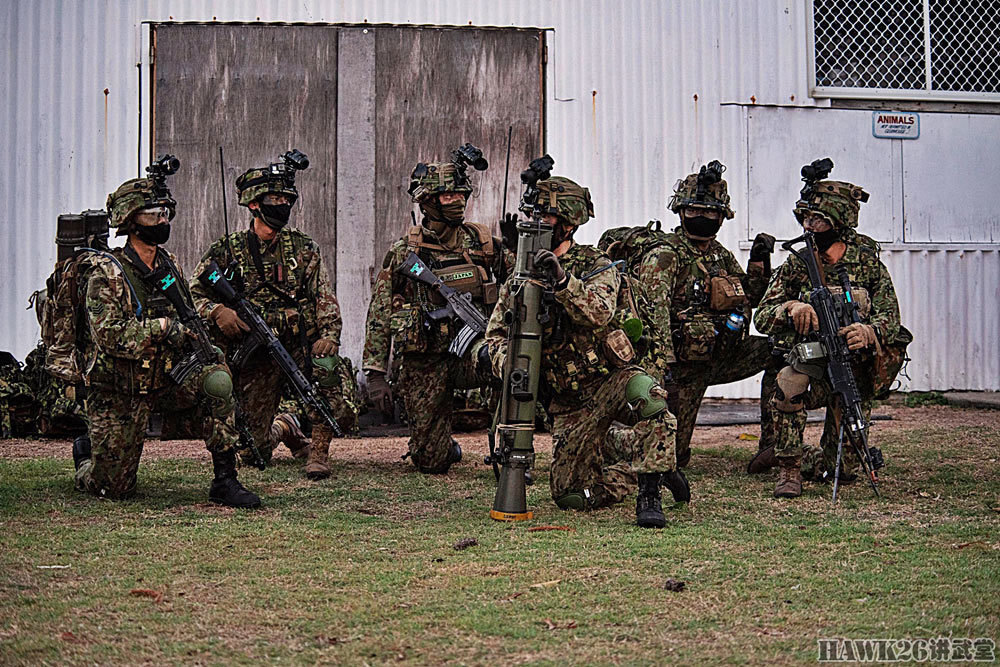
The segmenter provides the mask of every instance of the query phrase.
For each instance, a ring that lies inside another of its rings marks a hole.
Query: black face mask
[[[682,225],[685,231],[691,236],[708,239],[715,236],[720,229],[722,223],[721,219],[713,219],[703,216],[696,216],[692,217],[682,217]]]
[[[278,230],[282,229],[288,222],[292,207],[291,203],[271,205],[260,203],[258,214],[265,224],[273,229]]]
[[[824,252],[830,248],[835,243],[839,240],[839,233],[836,228],[832,228],[822,232],[813,232],[814,240],[819,251]]]
[[[169,223],[162,223],[149,226],[136,225],[136,237],[148,245],[162,245],[168,241],[171,227]]]

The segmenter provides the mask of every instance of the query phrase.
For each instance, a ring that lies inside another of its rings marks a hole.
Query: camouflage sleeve
[[[566,287],[555,293],[555,298],[564,308],[567,314],[574,323],[591,328],[597,328],[608,323],[614,315],[617,307],[617,299],[620,286],[620,277],[617,270],[612,269],[603,271],[590,279],[585,283],[571,273]],[[605,257],[604,262],[608,261]]]
[[[87,284],[85,304],[92,340],[107,355],[136,361],[166,333],[157,319],[136,320],[132,310],[134,305],[123,275],[107,261],[92,272]]]
[[[215,255],[215,245],[213,245],[206,252],[195,269],[192,275],[192,279],[189,284],[191,293],[194,300],[194,305],[198,313],[204,320],[208,321],[210,313],[218,304],[213,298],[209,291],[200,284],[197,278],[207,267],[209,263],[213,260],[222,265],[221,258]]]
[[[752,307],[757,307],[761,301],[768,285],[771,274],[766,271],[764,267],[753,263],[748,265],[747,270],[741,281],[745,292]]]
[[[648,302],[648,317],[651,321],[644,323],[652,328],[657,344],[657,350],[662,352],[667,362],[672,363],[676,361],[671,332],[671,317],[672,298],[675,288],[679,262],[676,253],[668,247],[662,247],[645,255],[638,268],[638,278],[645,297]]]
[[[508,337],[509,332],[502,316],[510,309],[511,296],[510,291],[511,281],[507,280],[500,288],[497,303],[490,317],[485,335],[485,339],[489,352],[492,364],[493,372],[496,377],[502,377],[506,358]]]
[[[514,254],[504,246],[501,239],[495,239],[495,245],[501,249],[499,260],[499,265],[498,269],[500,273],[497,280],[501,283],[505,282],[514,272],[516,258]]]
[[[786,301],[798,299],[803,276],[802,272],[798,270],[792,257],[789,257],[773,275],[754,315],[754,323],[759,332],[766,335],[789,333],[794,330],[783,306]]]
[[[362,366],[363,370],[375,370],[387,373],[391,343],[391,326],[393,283],[393,273],[401,262],[406,245],[404,241],[397,241],[388,251],[383,261],[382,268],[376,277],[365,325],[365,342]]]
[[[873,273],[875,277],[872,283],[870,324],[876,329],[880,339],[884,344],[894,341],[900,329],[900,315],[898,303],[891,278],[885,265],[878,259],[873,257]]]
[[[309,297],[315,301],[316,307],[316,327],[319,338],[333,341],[339,345],[342,331],[342,318],[340,308],[318,246],[314,243],[310,243],[303,254],[306,261],[306,267],[304,273],[304,280]]]

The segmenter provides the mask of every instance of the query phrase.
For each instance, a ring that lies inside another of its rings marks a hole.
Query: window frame
[[[930,21],[930,0],[921,0],[923,9],[923,25],[924,69],[926,85],[925,89],[902,89],[818,86],[816,80],[815,0],[802,0],[806,5],[806,26],[807,86],[811,97],[819,99],[897,100],[902,101],[971,102],[982,102],[995,103],[1000,102],[1000,92],[995,93],[939,90],[933,88],[933,74],[931,58]]]

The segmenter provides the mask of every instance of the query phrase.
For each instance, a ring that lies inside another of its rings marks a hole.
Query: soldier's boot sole
[[[761,474],[771,469],[777,465],[777,459],[775,455],[773,445],[771,445],[759,450],[758,452],[748,465],[747,470],[747,474]]]
[[[661,474],[661,485],[671,492],[674,502],[690,503],[691,495],[690,485],[682,470],[678,469],[673,471]]]

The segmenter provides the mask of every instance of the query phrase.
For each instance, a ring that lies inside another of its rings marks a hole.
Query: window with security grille
[[[864,98],[987,101],[1000,101],[1000,2],[996,0],[811,0],[811,67],[813,94],[818,97],[859,97]]]

